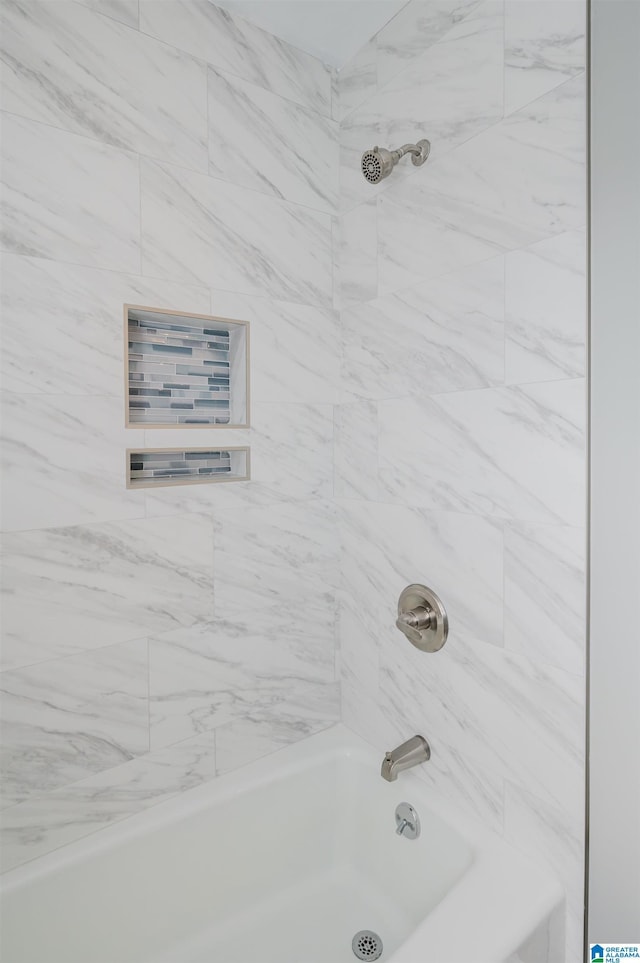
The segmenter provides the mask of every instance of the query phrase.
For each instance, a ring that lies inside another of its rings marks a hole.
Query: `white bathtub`
[[[564,898],[557,882],[499,841],[456,818],[455,826],[430,800],[428,787],[411,772],[401,773],[396,783],[386,783],[379,775],[381,755],[340,725],[9,873],[3,879],[2,962],[16,963],[354,963],[351,941],[357,930],[372,929],[382,938],[384,963],[504,963],[536,933],[542,932]],[[423,828],[415,842],[395,835],[394,809],[400,801],[409,801],[419,813]]]

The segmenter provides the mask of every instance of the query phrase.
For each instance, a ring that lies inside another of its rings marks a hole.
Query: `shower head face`
[[[364,152],[361,161],[361,167],[363,175],[368,182],[375,185],[385,178],[392,172],[395,162],[392,153],[384,148],[380,148],[376,146],[372,149]]]

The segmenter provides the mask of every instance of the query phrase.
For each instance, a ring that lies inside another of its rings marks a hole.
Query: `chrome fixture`
[[[373,961],[379,959],[383,951],[383,946],[381,938],[374,931],[364,930],[355,934],[352,941],[352,950],[354,954],[359,960],[366,961]]]
[[[426,161],[430,152],[430,141],[423,139],[414,144],[406,144],[396,150],[389,150],[377,146],[364,152],[361,159],[361,167],[363,175],[369,183],[376,184],[388,176],[401,158],[407,154],[411,154],[413,166],[422,166]]]
[[[437,595],[429,588],[420,584],[411,584],[401,594],[398,603],[396,626],[417,649],[428,652],[436,652],[444,646],[448,635],[448,617],[443,604]]]
[[[415,735],[392,751],[386,753],[382,763],[381,772],[382,777],[388,781],[396,781],[399,772],[423,763],[430,759],[431,751],[428,742],[421,735]]]
[[[403,802],[396,807],[395,814],[396,826],[396,834],[404,837],[413,840],[419,837],[421,831],[420,822],[417,812],[410,804]]]

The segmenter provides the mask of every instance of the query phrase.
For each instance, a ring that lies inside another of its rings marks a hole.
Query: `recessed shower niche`
[[[155,488],[179,485],[213,483],[236,481],[247,481],[250,477],[250,449],[246,447],[228,447],[222,448],[203,448],[173,449],[167,448],[127,450],[127,487],[131,489],[140,488]]]
[[[125,304],[126,372],[126,425],[165,428],[184,428],[249,427],[249,417],[248,322]]]

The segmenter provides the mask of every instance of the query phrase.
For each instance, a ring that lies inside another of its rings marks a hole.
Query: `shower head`
[[[414,144],[407,144],[396,150],[388,150],[377,146],[363,153],[361,161],[362,174],[369,183],[376,184],[388,176],[400,159],[408,153],[412,154],[412,163],[416,166],[422,166],[428,158],[430,151],[430,141],[423,139]]]

